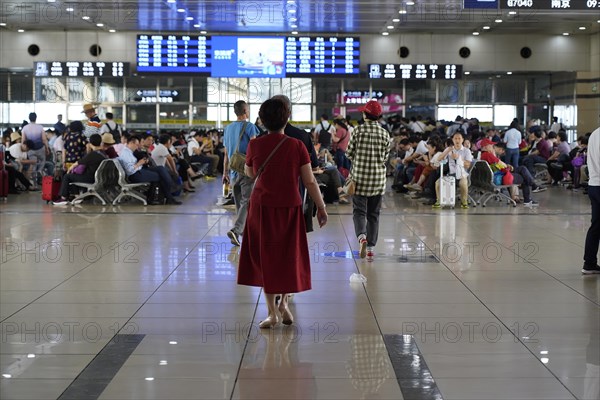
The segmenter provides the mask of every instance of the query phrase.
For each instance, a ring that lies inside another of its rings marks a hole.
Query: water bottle
[[[230,187],[228,182],[224,182],[226,183],[223,183],[222,194],[223,198],[227,198],[229,194]]]

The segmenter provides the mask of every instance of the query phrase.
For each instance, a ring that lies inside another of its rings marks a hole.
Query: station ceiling
[[[300,34],[313,33],[354,34],[409,33],[466,34],[474,32],[501,34],[588,34],[600,31],[600,0],[598,11],[536,10],[523,10],[509,14],[509,10],[470,10],[462,8],[463,0],[235,0],[216,1],[178,0],[101,1],[91,2],[24,0],[12,2],[2,0],[0,11],[0,30],[51,31],[107,31],[148,33],[149,32],[206,33],[244,33],[251,34],[270,33],[290,33],[297,30]],[[569,0],[582,2],[597,0]]]

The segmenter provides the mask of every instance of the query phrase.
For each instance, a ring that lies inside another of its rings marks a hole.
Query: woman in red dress
[[[251,141],[247,150],[245,170],[246,175],[257,180],[250,199],[247,219],[243,235],[238,274],[238,284],[263,287],[269,315],[260,324],[260,328],[271,328],[279,322],[279,312],[285,325],[293,324],[293,317],[288,307],[288,293],[295,293],[311,289],[311,279],[309,255],[299,185],[299,177],[318,208],[317,216],[321,228],[328,221],[325,206],[311,168],[310,159],[305,146],[301,141],[285,136],[283,132],[291,112],[286,103],[277,99],[269,99],[261,105],[259,116],[268,131],[267,135]],[[278,308],[275,299],[281,293],[281,300]],[[262,166],[262,172],[256,176]],[[273,152],[282,141],[280,147]]]

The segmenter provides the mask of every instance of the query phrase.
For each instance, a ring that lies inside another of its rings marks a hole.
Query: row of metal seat
[[[74,182],[70,184],[76,186],[87,189],[86,191],[78,195],[73,201],[74,203],[89,197],[94,197],[101,201],[102,205],[109,203],[116,205],[126,198],[134,198],[139,200],[145,205],[147,205],[146,197],[138,190],[151,184],[147,182],[143,183],[131,183],[127,180],[127,176],[119,160],[117,159],[107,159],[102,161],[95,174],[93,183]]]

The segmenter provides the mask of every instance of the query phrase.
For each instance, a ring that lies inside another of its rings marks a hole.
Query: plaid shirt
[[[346,155],[352,162],[351,176],[356,183],[355,195],[368,196],[384,195],[386,184],[386,171],[385,162],[387,158],[389,146],[389,133],[376,122],[367,120],[364,124],[356,128],[351,136]]]

